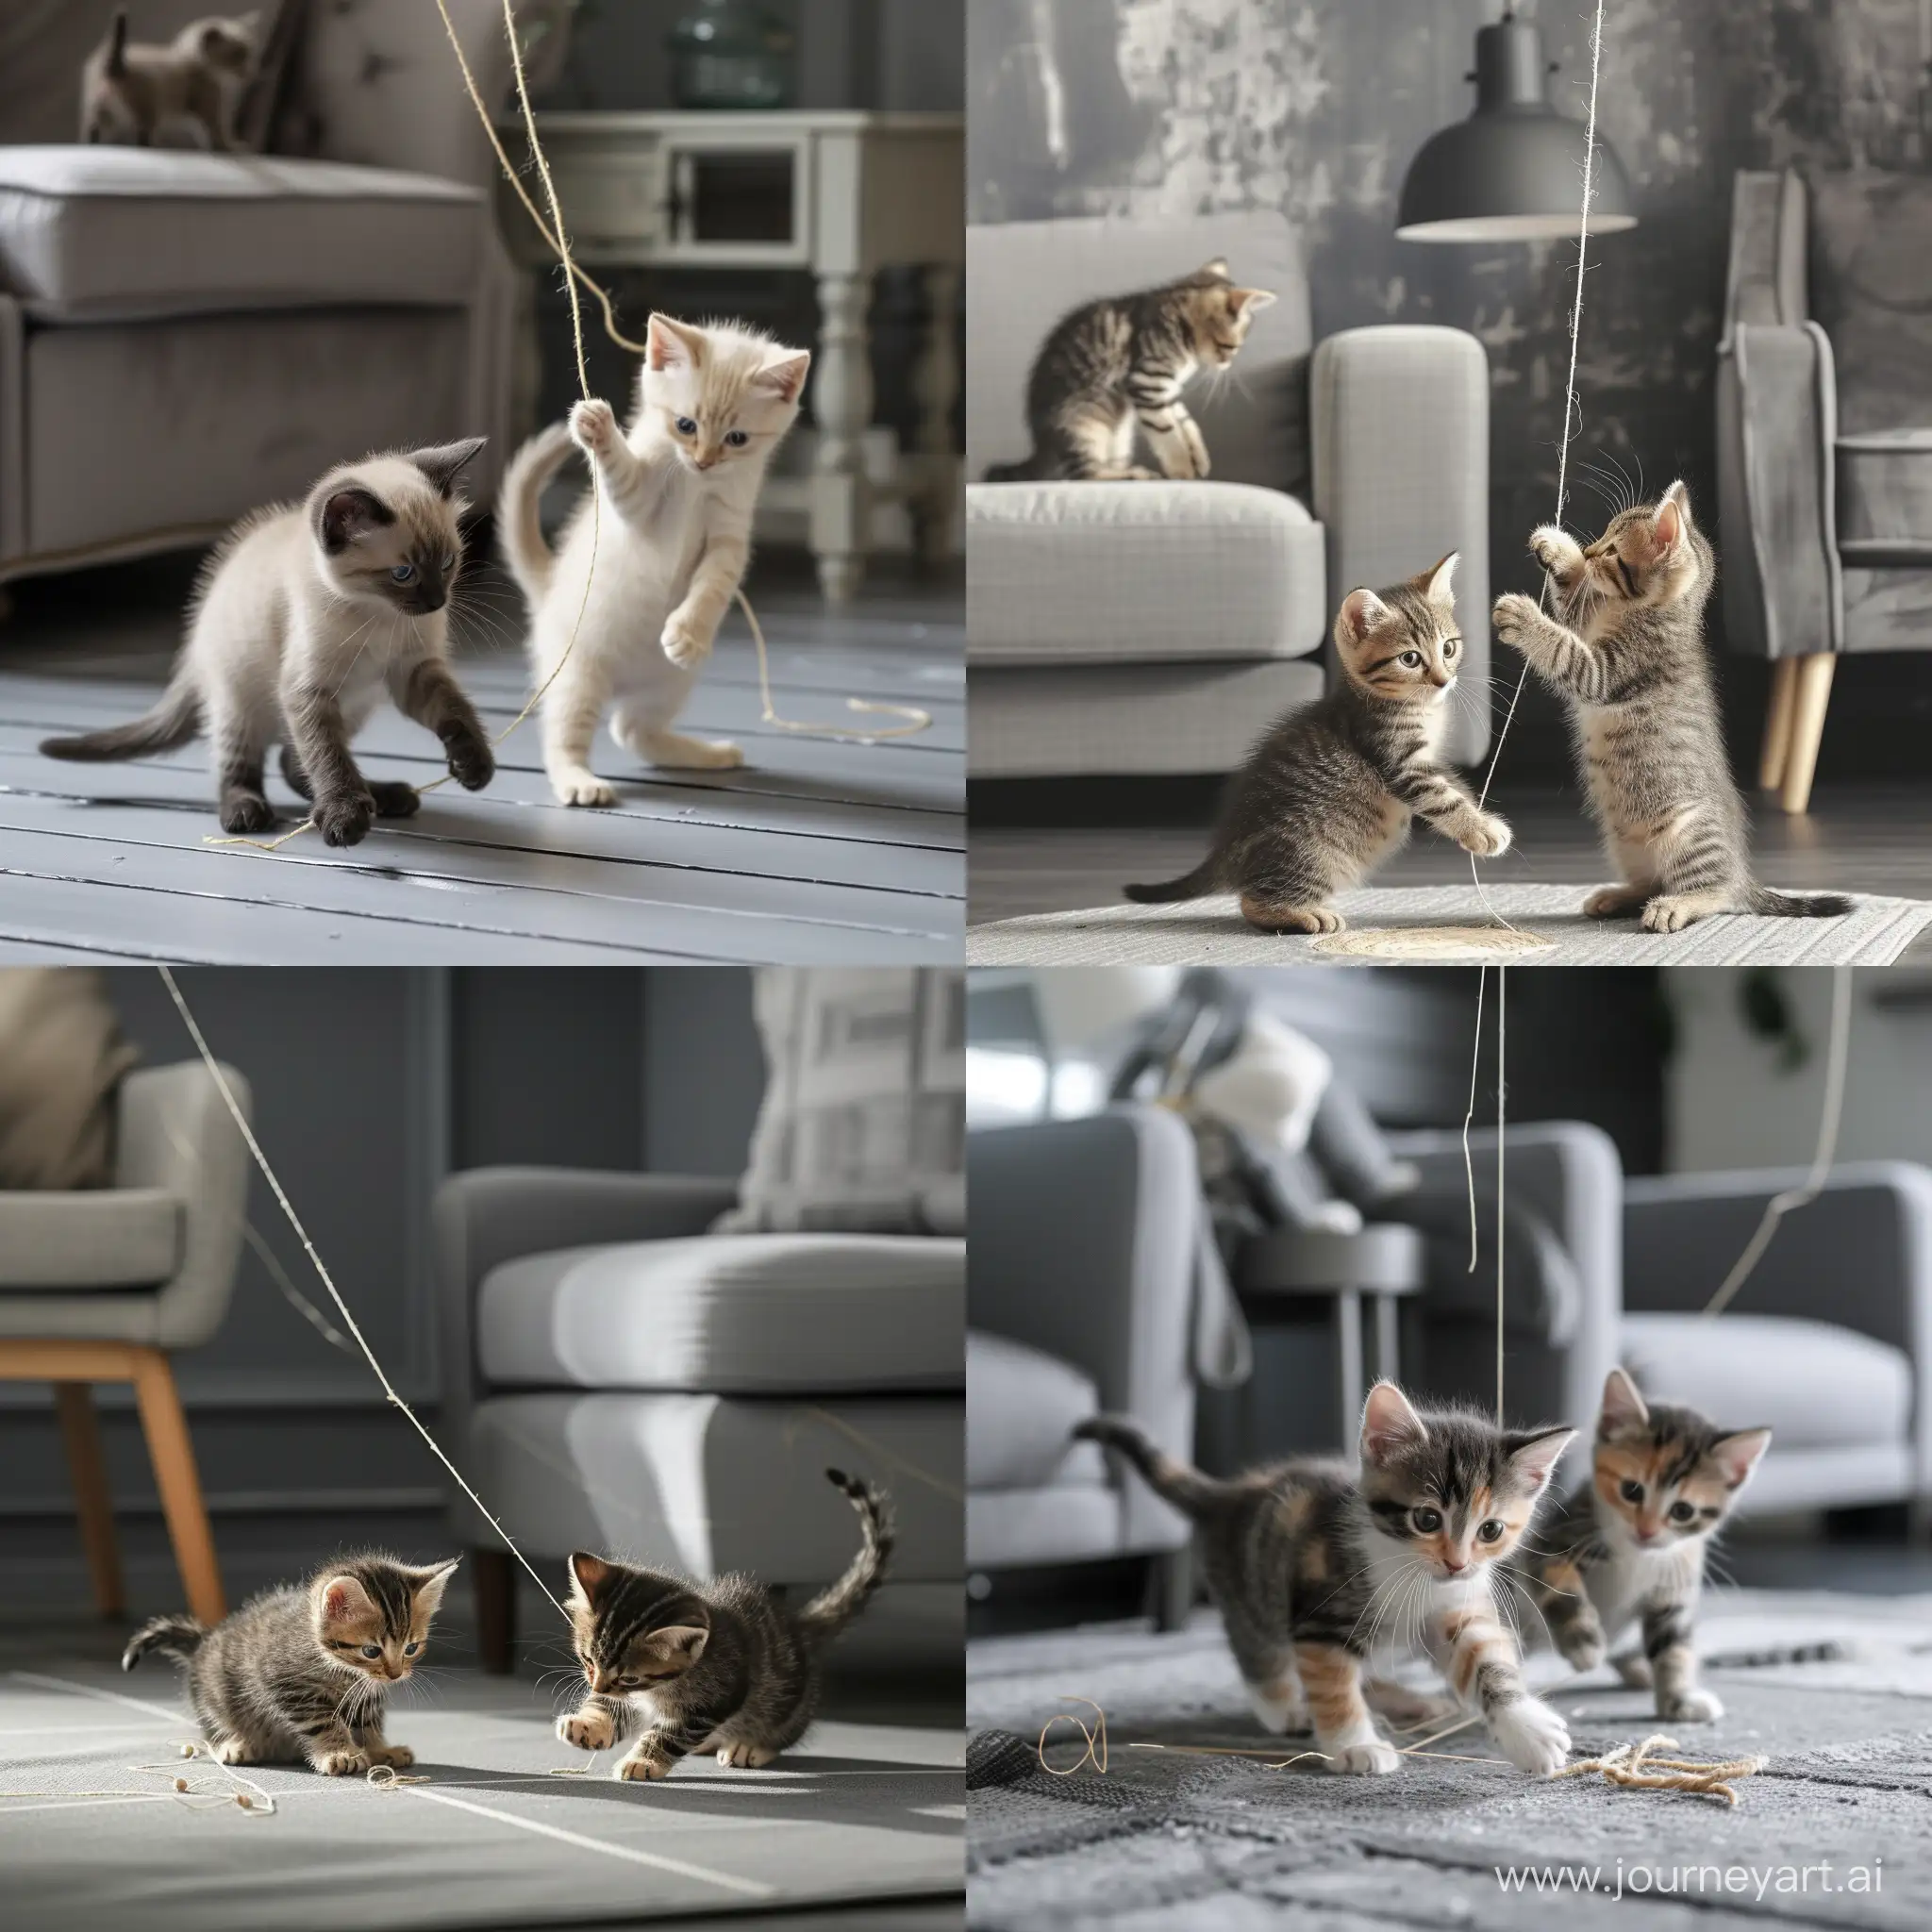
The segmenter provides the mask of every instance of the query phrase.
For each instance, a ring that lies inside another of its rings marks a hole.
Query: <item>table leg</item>
[[[916,376],[916,391],[921,408],[918,458],[921,473],[916,492],[909,501],[917,553],[925,563],[943,562],[951,551],[959,464],[956,451],[953,417],[959,392],[961,371],[956,338],[956,313],[962,275],[959,267],[942,264],[926,268],[923,279],[928,312],[926,338]]]
[[[1335,1301],[1338,1390],[1340,1399],[1342,1449],[1346,1452],[1353,1444],[1366,1393],[1363,1382],[1363,1344],[1359,1291],[1345,1291],[1338,1294]]]
[[[1376,1349],[1377,1373],[1382,1379],[1400,1383],[1398,1316],[1399,1305],[1395,1296],[1383,1294],[1375,1296]]]
[[[870,539],[870,507],[863,443],[874,408],[868,322],[874,282],[869,275],[828,274],[820,277],[821,338],[812,396],[820,438],[812,487],[811,540],[824,596],[834,607],[851,603],[861,579]]]

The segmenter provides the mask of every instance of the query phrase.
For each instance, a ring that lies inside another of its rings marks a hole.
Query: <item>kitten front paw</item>
[[[1457,842],[1468,853],[1484,858],[1499,856],[1507,851],[1512,841],[1512,832],[1507,822],[1492,814],[1477,814],[1467,821],[1458,834]]]
[[[673,612],[661,634],[660,644],[669,660],[682,669],[692,669],[703,662],[711,650],[713,638],[711,633],[680,609]]]
[[[1600,1630],[1591,1629],[1583,1631],[1566,1630],[1557,1639],[1560,1653],[1574,1672],[1588,1672],[1598,1668],[1604,1660],[1605,1646]]]
[[[260,794],[240,792],[232,794],[223,802],[219,814],[220,822],[225,832],[233,835],[244,835],[266,830],[274,825],[276,815],[273,807]]]
[[[322,1752],[310,1759],[312,1769],[325,1776],[366,1775],[372,1765],[371,1754],[358,1747],[349,1749]]]
[[[1391,1744],[1380,1740],[1370,1742],[1341,1746],[1331,1755],[1330,1771],[1337,1774],[1388,1775],[1401,1769],[1401,1756]]]
[[[1724,1707],[1720,1699],[1708,1690],[1693,1688],[1668,1697],[1659,1694],[1655,1705],[1658,1718],[1671,1722],[1706,1723],[1714,1722],[1724,1715]]]
[[[495,774],[495,760],[492,749],[485,740],[466,730],[458,730],[445,740],[448,771],[465,790],[477,791],[488,785]]]
[[[1500,1749],[1516,1768],[1539,1776],[1547,1776],[1567,1762],[1571,1745],[1567,1724],[1556,1710],[1537,1698],[1527,1697],[1498,1711],[1490,1727]]]
[[[614,1769],[613,1775],[622,1780],[632,1781],[636,1780],[650,1781],[661,1779],[669,1776],[673,1768],[673,1760],[635,1752],[619,1762]]]
[[[400,1772],[412,1766],[415,1761],[413,1750],[406,1745],[385,1743],[366,1745],[364,1749],[373,1765],[386,1765],[392,1770]]]
[[[1647,1689],[1653,1685],[1653,1674],[1649,1661],[1641,1652],[1631,1652],[1612,1659],[1614,1668],[1624,1683],[1631,1688]]]
[[[1565,532],[1553,525],[1540,526],[1532,535],[1529,546],[1540,566],[1549,575],[1563,579],[1574,567],[1577,559],[1574,543]]]
[[[616,789],[585,768],[568,768],[550,774],[554,793],[561,804],[572,807],[608,808],[617,802]]]
[[[1191,422],[1180,431],[1189,460],[1191,474],[1196,479],[1207,479],[1210,475],[1211,463],[1208,450],[1198,425]]]
[[[1518,649],[1540,620],[1540,608],[1534,600],[1521,593],[1504,593],[1496,600],[1492,612],[1492,625],[1497,640]]]
[[[608,1748],[616,1741],[616,1726],[609,1713],[593,1707],[558,1718],[556,1724],[556,1735],[562,1741],[578,1749],[590,1752],[600,1752]]]
[[[314,823],[330,847],[355,846],[365,838],[375,816],[375,800],[371,792],[363,791],[340,794],[317,802],[313,808]]]
[[[570,433],[580,448],[592,457],[608,454],[618,441],[618,431],[615,416],[608,403],[599,399],[578,401],[572,408],[569,420]]]
[[[761,1768],[774,1760],[777,1754],[774,1751],[747,1743],[721,1746],[716,1753],[718,1764],[727,1768]]]
[[[225,1765],[234,1765],[258,1761],[242,1741],[236,1739],[229,1739],[208,1746],[209,1754],[216,1762]]]

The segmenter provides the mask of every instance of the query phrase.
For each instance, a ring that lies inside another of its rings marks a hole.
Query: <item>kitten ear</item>
[[[444,498],[450,497],[457,475],[482,451],[489,439],[476,437],[445,445],[414,450],[408,453],[407,458],[424,474]]]
[[[1390,616],[1389,608],[1370,589],[1357,588],[1345,597],[1338,613],[1335,629],[1336,643],[1345,649],[1354,645]]]
[[[1453,580],[1459,562],[1459,551],[1452,551],[1412,581],[1431,602],[1453,606]]]
[[[1620,1365],[1610,1371],[1605,1383],[1599,1416],[1599,1435],[1607,1434],[1623,1427],[1646,1424],[1649,1419],[1648,1409],[1634,1380]]]
[[[644,1647],[659,1656],[668,1663],[694,1664],[703,1654],[708,1640],[708,1627],[696,1625],[668,1625],[650,1632],[644,1641]]]
[[[1512,1465],[1521,1477],[1536,1491],[1540,1491],[1549,1479],[1557,1463],[1577,1432],[1570,1426],[1561,1426],[1529,1435],[1512,1434],[1505,1439]]]
[[[363,1585],[353,1575],[341,1574],[327,1579],[318,1587],[316,1594],[322,1619],[325,1624],[339,1624],[375,1615],[375,1607]]]
[[[1230,291],[1229,306],[1237,317],[1253,312],[1258,312],[1275,304],[1279,298],[1273,291],[1257,289],[1238,288]]]
[[[784,351],[777,358],[761,368],[755,380],[758,388],[774,394],[787,406],[795,403],[802,393],[812,361],[810,352]]]
[[[1672,483],[1663,494],[1651,524],[1652,547],[1658,558],[1666,557],[1682,541],[1690,525],[1690,512],[1687,487],[1681,479]]]
[[[662,373],[668,371],[695,371],[702,358],[702,339],[699,333],[660,313],[653,313],[648,322],[646,363],[653,372]]]
[[[1373,1387],[1366,1400],[1360,1429],[1360,1447],[1363,1462],[1380,1467],[1398,1454],[1428,1441],[1426,1429],[1402,1391],[1393,1384],[1383,1380]]]
[[[599,1591],[608,1583],[615,1567],[591,1553],[575,1551],[568,1559],[568,1565],[575,1586],[586,1604],[593,1604]]]
[[[336,556],[372,530],[391,525],[396,520],[388,507],[368,489],[356,485],[348,485],[330,492],[316,511],[316,534],[325,552]]]
[[[1736,1491],[1748,1480],[1770,1442],[1773,1432],[1768,1426],[1733,1432],[1719,1439],[1709,1451],[1724,1472],[1729,1488]]]
[[[1216,257],[1206,263],[1196,272],[1199,278],[1225,280],[1229,278],[1231,271],[1228,262],[1224,257]]]
[[[449,1579],[458,1566],[460,1558],[452,1558],[441,1564],[421,1567],[408,1571],[416,1599],[431,1614],[440,1607]]]

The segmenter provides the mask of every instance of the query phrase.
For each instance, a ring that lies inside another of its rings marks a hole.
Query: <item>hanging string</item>
[[[1495,1355],[1497,1424],[1500,1430],[1504,1423],[1505,1321],[1505,1154],[1507,1109],[1507,964],[1499,964],[1497,1013],[1496,1259]]]

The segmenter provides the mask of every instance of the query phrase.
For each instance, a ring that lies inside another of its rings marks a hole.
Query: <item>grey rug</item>
[[[1650,935],[1632,922],[1586,920],[1579,909],[1591,888],[1575,885],[1486,886],[1490,905],[1513,925],[1552,943],[1544,950],[1491,955],[1446,947],[1433,961],[1418,953],[1409,963],[1478,963],[1487,959],[1531,965],[1886,964],[1893,961],[1932,920],[1932,902],[1858,894],[1849,914],[1840,919],[1789,919],[1721,914],[1674,935]],[[1307,937],[1262,935],[1246,926],[1231,896],[1177,905],[1118,905],[1011,919],[969,929],[967,962],[977,965],[1209,964],[1367,965],[1391,961],[1322,952]],[[1342,895],[1337,903],[1352,929],[1429,926],[1487,927],[1493,924],[1471,886],[1372,888]]]
[[[1770,1768],[1740,1785],[1738,1808],[1682,1793],[1612,1790],[1597,1777],[1539,1782],[1500,1764],[1414,1758],[1391,1778],[1338,1778],[1314,1763],[1277,1771],[1259,1761],[1134,1748],[1156,1742],[1308,1748],[1312,1739],[1267,1740],[1253,1721],[1211,1616],[1168,1638],[1119,1627],[978,1642],[969,1648],[969,1924],[985,1928],[1234,1926],[1307,1923],[1335,1932],[1395,1925],[1508,1927],[1592,1926],[1914,1928],[1932,1916],[1932,1600],[1736,1591],[1709,1606],[1700,1629],[1707,1681],[1727,1706],[1719,1723],[1674,1728],[1686,1756],[1702,1760],[1767,1754]],[[1581,1757],[1671,1728],[1655,1720],[1647,1693],[1623,1688],[1608,1670],[1556,1697]],[[1032,1752],[1042,1724],[1057,1711],[1091,1712],[1060,1699],[1073,1691],[1095,1698],[1108,1712],[1108,1772],[1056,1778],[1040,1773]],[[1505,1890],[1496,1868],[1573,1873],[1561,1892]],[[1481,1757],[1494,1753],[1479,1726],[1438,1747]],[[1544,1685],[1568,1677],[1560,1659],[1540,1652],[1530,1673]],[[1682,1868],[1719,1874],[1684,1880],[1680,1904],[1663,1896]],[[1829,1661],[1763,1662],[1827,1646]],[[1854,1867],[1875,1875],[1876,1890],[1852,1891]],[[1723,1874],[1747,1873],[1740,1892]]]
[[[239,1788],[220,1767],[179,1759],[178,1742],[194,1735],[162,1678],[125,1677],[95,1663],[0,1675],[0,1925],[18,1932],[118,1925],[144,1932],[341,1932],[342,1927],[531,1926],[952,1896],[962,1890],[963,1776],[958,1734],[888,1725],[824,1724],[764,1772],[723,1772],[713,1759],[688,1761],[666,1782],[617,1783],[606,1753],[590,1777],[547,1774],[589,1761],[550,1737],[548,1706],[530,1688],[450,1674],[423,1686],[424,1702],[393,1711],[389,1735],[417,1751],[420,1783],[389,1791],[290,1767],[244,1767],[243,1776],[276,1801],[275,1815],[249,1815],[222,1796]],[[214,1797],[172,1795],[176,1774]]]

